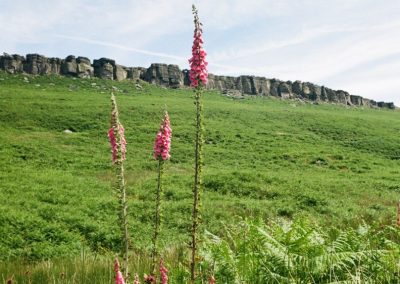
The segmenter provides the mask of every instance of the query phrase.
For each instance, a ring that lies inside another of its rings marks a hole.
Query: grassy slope
[[[133,244],[137,247],[146,247],[150,244],[154,196],[156,185],[156,164],[152,159],[152,146],[164,106],[167,105],[173,129],[172,159],[166,164],[165,220],[162,240],[168,244],[185,240],[190,220],[194,126],[194,107],[191,90],[168,90],[145,84],[143,90],[136,90],[133,82],[117,82],[49,77],[28,77],[29,83],[24,82],[24,76],[10,76],[0,72],[0,218],[0,257],[4,259],[16,256],[39,258],[53,256],[77,255],[85,247],[92,250],[115,249],[118,238],[115,209],[116,203],[111,188],[114,178],[110,161],[110,151],[106,134],[109,124],[109,89],[112,84],[118,88],[117,95],[122,122],[125,126],[128,145],[126,169]],[[339,224],[358,223],[362,220],[390,223],[394,220],[395,204],[400,192],[400,113],[394,111],[346,108],[332,105],[313,105],[253,97],[238,101],[211,92],[206,94],[204,102],[206,131],[203,216],[208,228],[216,232],[223,221],[231,222],[238,216],[285,217],[306,216],[323,224]],[[64,129],[73,129],[77,133],[63,134]]]

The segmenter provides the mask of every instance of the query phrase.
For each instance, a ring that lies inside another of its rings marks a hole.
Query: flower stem
[[[119,121],[119,115],[116,100],[114,95],[112,92],[111,97],[112,106],[111,123],[111,128],[109,132],[109,136],[112,148],[113,156],[113,162],[115,170],[115,174],[117,178],[116,189],[119,204],[118,215],[121,233],[121,255],[123,258],[123,270],[126,279],[128,275],[128,265],[129,239],[127,210],[126,191],[123,162],[125,160],[126,144],[123,127]]]
[[[198,246],[198,229],[200,222],[200,197],[202,181],[201,179],[202,167],[202,152],[203,136],[202,113],[202,104],[201,100],[202,90],[201,86],[195,89],[196,120],[196,128],[195,151],[195,174],[194,179],[193,198],[192,224],[191,233],[191,283],[194,283],[196,278],[196,262]]]
[[[124,263],[123,268],[125,279],[128,275],[128,263],[129,241],[128,225],[127,216],[127,210],[126,191],[125,186],[124,169],[122,161],[118,161],[115,165],[116,173],[118,181],[118,186],[117,184],[119,199],[119,219],[121,228],[122,238],[121,254],[123,257]]]
[[[157,239],[158,241],[158,236],[160,232],[161,222],[161,204],[163,191],[163,187],[162,180],[164,169],[164,161],[161,157],[158,160],[158,179],[156,197],[155,219],[154,226],[154,233],[152,241],[153,243],[153,247],[151,255],[152,257],[152,265],[151,270],[153,275],[155,274],[158,255],[159,255],[158,246]]]

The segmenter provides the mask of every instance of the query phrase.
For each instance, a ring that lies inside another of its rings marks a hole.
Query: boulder
[[[0,56],[0,69],[12,74],[19,73],[23,72],[23,62],[25,59],[24,57],[14,54],[15,55],[11,55],[4,53],[3,56]]]
[[[302,82],[300,81],[295,81],[292,85],[292,91],[295,97],[301,98],[302,96],[302,88],[303,90]]]
[[[45,56],[37,54],[27,54],[26,59],[23,64],[23,69],[26,73],[36,75],[43,75],[50,74],[51,72],[51,67],[49,63],[48,64],[48,60]]]
[[[77,76],[77,64],[75,56],[71,55],[69,55],[62,61],[61,68],[61,73],[62,75],[73,76]]]
[[[208,89],[215,89],[220,91],[227,90],[237,90],[236,85],[236,79],[235,77],[227,76],[218,76],[210,74],[212,76],[209,76],[207,86]],[[186,83],[186,78],[185,81]]]
[[[309,99],[307,100],[315,101],[319,100],[319,99],[321,92],[321,88],[316,88],[314,84],[308,82],[304,82],[302,85],[302,95],[301,93],[302,98]]]
[[[252,77],[253,76],[239,76],[236,81],[235,86],[237,88],[234,88],[244,94],[256,94],[254,87],[254,81]]]
[[[273,79],[269,82],[271,82],[270,87],[270,95],[273,96],[278,97],[279,95],[279,86],[281,82],[282,81],[280,81],[276,79]]]
[[[147,69],[142,67],[128,67],[127,70],[127,78],[135,80],[142,79],[144,78],[144,74],[146,73]]]
[[[48,58],[48,62],[50,66],[50,73],[54,75],[60,75],[61,73],[62,60],[59,58]]]
[[[352,105],[358,106],[362,106],[363,104],[363,98],[361,96],[351,95],[350,96],[350,101]]]
[[[156,64],[151,64],[151,65],[147,70],[145,76],[145,81],[146,81],[152,84],[155,84],[163,86],[169,86],[168,64],[164,64],[154,63]]]
[[[253,83],[254,84],[253,88],[255,92],[256,95],[260,95],[267,96],[270,94],[270,80],[269,80],[264,77],[252,77]]]
[[[383,108],[394,109],[396,108],[393,102],[378,102],[377,105],[378,107]]]
[[[322,90],[321,86],[313,84],[312,83],[313,97],[312,99],[316,101],[320,101],[321,99],[321,94]]]
[[[90,59],[89,59],[85,57],[79,57],[76,59],[76,63],[77,67],[76,70],[77,77],[82,78],[89,78],[93,77],[94,73],[94,68],[92,67]]]
[[[335,92],[335,94],[337,103],[338,103],[351,106],[352,104],[353,106],[350,96],[351,95],[347,92],[342,90],[333,91]]]
[[[286,99],[292,98],[292,93],[291,86],[290,82],[283,82],[279,84],[278,89],[278,93],[281,98]]]
[[[146,71],[143,78],[146,81],[150,82],[150,83],[173,88],[178,88],[184,85],[184,75],[177,65],[171,65],[155,63],[157,64],[152,64]]]
[[[128,72],[126,71],[126,67],[119,65],[115,65],[113,70],[114,74],[114,76],[113,74],[115,80],[120,81],[127,79],[127,76]]]
[[[99,78],[104,79],[108,79],[113,80],[114,78],[114,71],[115,61],[111,59],[105,58],[101,58],[93,61],[94,75]]]
[[[174,65],[170,64],[169,66],[168,64],[168,71],[169,83],[169,87],[174,88],[178,88],[183,86],[184,84],[183,74],[182,73],[178,65]]]

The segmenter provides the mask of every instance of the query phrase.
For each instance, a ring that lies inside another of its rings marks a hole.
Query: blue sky
[[[153,0],[108,0],[43,0],[39,1],[19,0],[0,0],[0,52],[24,54],[29,53],[39,53],[47,56],[64,58],[69,54],[85,56],[93,60],[102,57],[112,58],[122,65],[147,67],[152,63],[173,63],[188,69],[187,60],[190,56],[193,30],[191,4],[196,3],[204,27],[205,48],[208,53],[209,69],[211,73],[225,75],[257,75],[285,80],[309,81],[335,89],[343,89],[353,94],[377,100],[393,101],[400,107],[400,0],[241,0]]]

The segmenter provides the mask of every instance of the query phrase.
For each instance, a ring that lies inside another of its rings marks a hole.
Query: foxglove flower
[[[168,282],[168,270],[164,265],[164,263],[162,259],[160,262],[160,270],[161,280],[161,284],[167,284]]]
[[[193,9],[194,17],[194,22],[195,26],[194,35],[194,39],[192,49],[192,56],[189,60],[190,68],[189,76],[190,80],[190,87],[198,87],[200,82],[204,87],[207,83],[208,72],[207,69],[208,62],[206,61],[206,57],[207,53],[205,51],[203,47],[202,30],[202,24],[199,20],[197,13],[197,10]]]
[[[118,161],[118,154],[120,151],[120,159],[121,161],[125,160],[126,156],[126,141],[124,133],[124,129],[122,125],[119,121],[119,116],[117,107],[114,95],[113,94],[111,98],[112,102],[111,125],[111,127],[108,132],[108,135],[111,146],[112,160],[114,164]]]
[[[150,283],[148,284],[156,283],[156,278],[152,275],[145,275],[144,278],[145,283]]]
[[[203,48],[203,44],[201,24],[199,20],[197,8],[192,4],[192,12],[193,10],[195,28],[194,33],[194,40],[192,50],[192,57],[189,61],[190,65],[190,71],[189,75],[191,83],[191,87],[194,87],[196,112],[195,160],[195,172],[194,177],[193,198],[192,227],[190,232],[191,236],[191,240],[190,244],[191,250],[190,274],[191,273],[190,283],[194,284],[196,279],[196,264],[199,235],[199,226],[201,219],[200,205],[201,201],[200,194],[201,196],[202,160],[203,134],[202,113],[202,99],[203,88],[207,83],[208,70],[207,70],[206,53]]]
[[[129,243],[128,220],[125,183],[123,161],[125,160],[126,150],[126,142],[124,134],[124,129],[119,120],[119,116],[115,97],[113,93],[111,95],[112,110],[111,115],[111,127],[108,133],[109,140],[111,145],[112,159],[116,172],[117,181],[115,189],[117,190],[119,205],[119,210],[118,214],[122,237],[121,242],[121,254],[124,259],[124,269],[125,277],[128,277],[128,257]],[[123,279],[121,273],[116,271],[117,274],[116,283],[120,284]],[[119,262],[118,267],[119,269]]]
[[[166,160],[170,158],[170,148],[171,144],[172,130],[170,126],[170,120],[167,112],[165,112],[165,115],[160,127],[160,129],[156,136],[156,138],[154,144],[154,153],[153,155],[154,159],[158,160],[159,159]]]
[[[118,259],[115,259],[114,266],[114,270],[116,274],[115,280],[115,284],[125,284],[125,282],[119,267],[120,267]]]
[[[133,284],[140,284],[139,278],[138,274],[135,274],[135,276]]]

